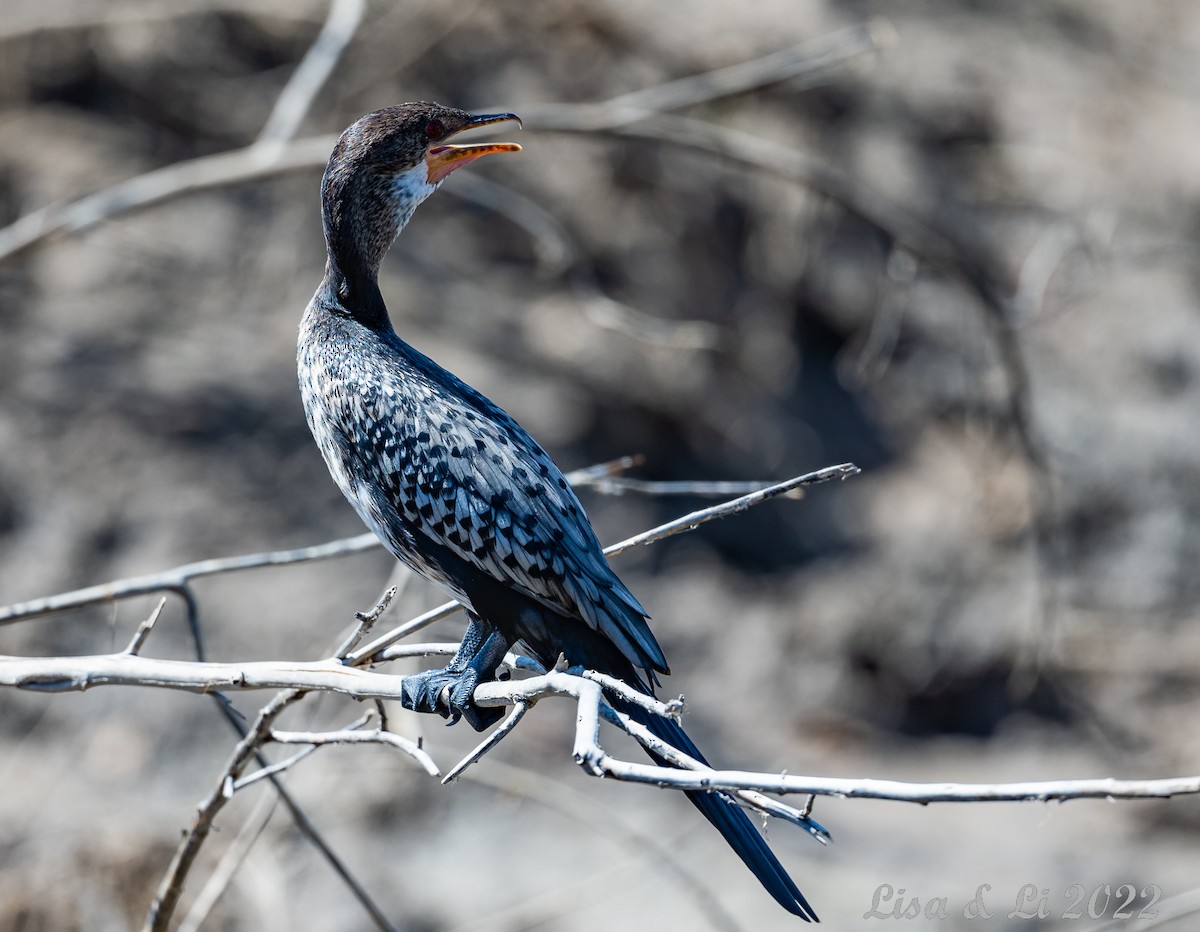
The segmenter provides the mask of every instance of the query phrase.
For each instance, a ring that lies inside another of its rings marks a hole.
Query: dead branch
[[[331,745],[353,745],[374,744],[393,748],[406,754],[419,762],[430,776],[440,777],[441,773],[431,758],[413,741],[400,735],[377,728],[369,731],[361,731],[346,729],[330,732],[299,732],[271,730],[267,738],[272,742],[282,744],[292,744],[316,747]]]
[[[379,546],[379,542],[372,533],[365,534],[298,549],[263,552],[194,562],[155,573],[118,580],[65,593],[0,608],[0,625],[16,622],[24,619],[116,600],[167,591],[177,592],[198,578],[259,568],[335,558],[362,552]]]
[[[152,903],[143,926],[143,932],[165,932],[182,893],[184,882],[204,841],[211,830],[215,819],[230,797],[226,789],[255,755],[258,747],[266,736],[274,720],[288,707],[304,696],[302,690],[289,690],[278,695],[260,711],[252,727],[235,748],[224,768],[223,777],[214,789],[201,803],[190,827],[186,832]]]
[[[381,545],[373,533],[364,534],[302,548],[263,552],[193,562],[155,573],[113,581],[56,595],[0,607],[0,625],[68,610],[166,591],[182,594],[191,582],[199,578],[272,566],[278,566],[343,557],[377,548]],[[804,487],[857,474],[858,468],[852,464],[840,464],[800,476],[781,484],[745,483],[681,483],[676,494],[726,494],[748,487],[755,490],[731,502],[698,512],[646,533],[656,535],[650,538],[641,535],[611,546],[605,551],[610,557],[634,546],[649,543],[693,528],[716,518],[735,513],[780,495],[797,499]],[[589,485],[606,494],[619,494],[618,486],[604,480],[615,472],[634,465],[637,458],[627,457],[571,473],[566,477],[574,485]],[[457,602],[444,605],[418,618],[389,635],[389,644],[450,614],[458,608]],[[358,650],[350,657],[357,662],[364,653]],[[375,651],[383,647],[377,640]]]
[[[324,85],[343,52],[357,31],[366,9],[365,0],[333,0],[322,29],[279,96],[254,145],[262,147],[280,144],[293,138],[316,96]]]
[[[579,705],[572,755],[589,775],[683,791],[747,791],[785,795],[795,794],[874,799],[923,804],[943,802],[1022,802],[1085,799],[1158,799],[1200,794],[1200,775],[1148,780],[1086,779],[994,784],[919,783],[864,778],[836,778],[726,770],[682,770],[626,761],[610,756],[598,742],[604,687],[591,678],[565,672],[551,672],[523,679],[482,684],[476,688],[475,701],[483,707],[530,705],[547,698],[568,697]],[[0,657],[0,685],[39,689],[81,689],[104,685],[134,685],[195,691],[272,689],[332,691],[357,698],[400,699],[403,677],[356,669],[333,658],[316,662],[223,664],[157,660],[123,654],[57,658]],[[249,732],[259,743],[270,738],[270,724],[282,709],[274,710],[283,701],[276,696]],[[249,759],[235,753],[224,771],[236,777]],[[316,734],[304,734],[296,742],[323,743]],[[671,715],[671,706],[657,703],[657,714]],[[672,759],[685,767],[689,760],[676,752]],[[206,833],[206,827],[193,826],[193,832]],[[201,805],[202,816],[211,802]],[[627,699],[638,695],[629,689]]]
[[[106,220],[196,191],[324,166],[337,136],[323,135],[265,146],[257,143],[243,149],[171,164],[116,184],[69,203],[49,205],[29,213],[0,230],[0,260],[7,259],[60,233],[78,233]],[[781,80],[801,78],[804,74],[824,75],[876,48],[884,30],[861,25],[813,43],[801,44],[752,61],[652,87],[595,104],[533,105],[522,109],[526,128],[585,133],[590,125],[611,128],[668,105],[678,107],[743,92]],[[470,184],[459,193],[469,197]]]
[[[223,853],[216,867],[197,895],[178,927],[177,932],[199,932],[216,902],[222,895],[267,826],[279,801],[278,795],[262,795],[255,809],[246,820],[232,843]]]
[[[878,20],[847,28],[808,42],[801,43],[752,60],[655,85],[592,104],[544,104],[523,108],[539,128],[555,130],[567,127],[610,129],[618,125],[637,121],[648,113],[676,110],[747,92],[762,87],[787,81],[794,86],[811,86],[827,80],[833,72],[864,56],[877,51],[893,41],[894,31],[885,21]]]

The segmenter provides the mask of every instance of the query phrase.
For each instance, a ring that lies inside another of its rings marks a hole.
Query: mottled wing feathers
[[[614,574],[574,492],[548,455],[507,413],[391,334],[402,365],[388,352],[392,365],[367,368],[350,376],[346,401],[354,405],[360,432],[355,441],[359,463],[377,489],[384,492],[408,531],[426,536],[464,560],[562,615],[578,617],[611,640],[632,663],[644,669],[667,673],[665,658],[645,620],[646,611]]]

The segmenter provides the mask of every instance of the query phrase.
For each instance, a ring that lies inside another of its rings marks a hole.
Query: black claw
[[[475,731],[483,731],[501,720],[504,710],[500,708],[480,708],[472,703],[462,710],[462,716]]]

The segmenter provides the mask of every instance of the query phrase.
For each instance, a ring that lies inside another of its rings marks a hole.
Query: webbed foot
[[[496,680],[496,670],[508,649],[508,644],[500,634],[476,616],[472,615],[471,622],[455,656],[446,667],[406,677],[402,683],[401,705],[415,712],[434,712],[449,720],[451,726],[463,717],[478,732],[500,721],[504,714],[503,707],[481,708],[473,703],[473,692],[480,683]]]
[[[401,705],[411,711],[436,713],[449,720],[448,724],[453,725],[461,718],[466,720],[474,730],[481,731],[499,721],[503,716],[504,708],[480,708],[473,703],[472,698],[475,688],[480,682],[479,672],[469,666],[461,671],[448,668],[433,670],[405,677],[401,688]]]

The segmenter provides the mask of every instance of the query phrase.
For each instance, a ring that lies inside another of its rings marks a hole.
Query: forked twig
[[[300,690],[288,690],[278,694],[262,708],[245,737],[238,743],[226,764],[222,778],[200,805],[191,825],[187,830],[156,893],[143,926],[143,932],[165,932],[183,891],[183,884],[204,841],[212,829],[216,817],[228,801],[225,790],[227,782],[234,780],[254,756],[275,719],[288,707],[300,699],[304,693]]]
[[[457,779],[465,770],[478,761],[489,752],[514,729],[530,707],[529,703],[522,701],[518,701],[513,704],[512,710],[484,741],[477,745],[473,750],[446,773],[441,782],[445,785]]]

